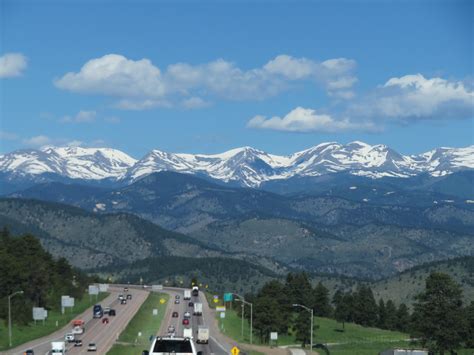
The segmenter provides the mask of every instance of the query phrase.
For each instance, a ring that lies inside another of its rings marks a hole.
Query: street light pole
[[[250,344],[253,344],[253,304],[249,302],[245,301],[244,297],[238,294],[234,293],[232,294],[239,298],[235,301],[241,301],[242,303],[242,339],[243,337],[243,322],[244,308],[244,304],[250,305]]]
[[[8,296],[8,316],[9,334],[9,346],[12,347],[12,329],[11,312],[11,298],[18,294],[22,294],[25,292],[21,291],[18,291]]]
[[[304,309],[309,312],[310,312],[311,317],[310,334],[310,350],[312,353],[313,349],[313,312],[314,314],[313,309],[300,304],[293,304],[293,307],[300,307]]]

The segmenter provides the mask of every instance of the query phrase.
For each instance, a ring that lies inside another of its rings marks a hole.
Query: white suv
[[[191,339],[187,338],[179,337],[157,337],[153,342],[150,351],[143,351],[143,355],[166,355],[170,354],[177,355],[201,355],[204,353],[201,351],[197,352],[194,344]]]

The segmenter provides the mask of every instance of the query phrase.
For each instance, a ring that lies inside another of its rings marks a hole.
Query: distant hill
[[[452,200],[435,192],[423,194],[410,194],[399,190],[375,189],[357,185],[334,189],[333,195],[304,195],[284,196],[264,191],[218,185],[191,175],[168,172],[161,172],[149,175],[128,186],[112,189],[84,188],[82,194],[80,186],[55,183],[37,185],[11,196],[23,198],[36,198],[72,204],[98,214],[131,213],[166,228],[189,236],[208,247],[243,256],[276,261],[293,268],[303,269],[311,272],[344,274],[350,276],[376,278],[385,277],[424,262],[474,254],[474,205],[460,199]]]
[[[408,305],[413,304],[415,295],[423,291],[425,284],[425,280],[431,272],[441,272],[449,274],[457,283],[461,285],[466,303],[474,300],[474,256],[469,256],[428,263],[414,267],[392,277],[372,283],[375,298],[393,299],[397,304],[404,302]]]
[[[84,269],[118,263],[131,262],[153,256],[161,255],[194,256],[219,256],[223,254],[220,250],[207,248],[202,243],[184,235],[166,230],[134,215],[124,214],[101,215],[66,205],[33,200],[9,199],[0,199],[0,225],[9,227],[13,234],[33,233],[39,237],[42,244],[53,256],[66,258],[75,266]]]

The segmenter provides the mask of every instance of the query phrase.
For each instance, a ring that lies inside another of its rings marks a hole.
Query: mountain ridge
[[[310,148],[285,156],[274,155],[251,147],[235,148],[219,154],[200,154],[172,153],[154,149],[138,160],[116,149],[107,148],[57,147],[48,146],[38,149],[23,149],[0,155],[0,173],[6,182],[14,182],[31,179],[36,183],[43,181],[64,179],[128,184],[152,173],[162,171],[173,171],[206,177],[210,179],[245,187],[259,188],[263,184],[275,181],[284,181],[297,177],[317,177],[344,172],[351,175],[377,179],[386,177],[406,178],[428,173],[431,177],[441,177],[460,171],[474,169],[474,145],[462,148],[453,148],[441,147],[416,155],[402,155],[384,144],[370,145],[357,140],[344,145],[336,142],[322,143]]]

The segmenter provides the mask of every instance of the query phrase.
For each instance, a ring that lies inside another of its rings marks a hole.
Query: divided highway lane
[[[74,348],[72,344],[68,344],[68,353],[75,354],[83,354],[87,353],[87,345],[90,343],[96,343],[98,349],[97,353],[104,354],[111,348],[115,340],[133,317],[145,300],[148,294],[147,291],[132,289],[128,292],[132,295],[132,300],[128,300],[126,305],[120,305],[117,299],[119,294],[123,292],[123,288],[110,287],[108,291],[112,294],[101,302],[102,307],[110,307],[116,310],[116,316],[109,317],[109,324],[103,324],[101,319],[92,319],[92,308],[90,308],[75,318],[82,319],[86,322],[84,333],[75,337],[83,340],[83,346]],[[28,349],[33,349],[36,354],[48,354],[51,349],[51,342],[56,341],[63,341],[66,333],[70,332],[73,327],[69,324],[50,335],[30,342],[1,354],[16,355],[20,355]]]
[[[171,324],[176,328],[175,336],[183,336],[183,330],[188,327],[192,328],[195,345],[197,351],[202,351],[204,355],[225,355],[230,353],[231,346],[220,340],[216,339],[216,327],[213,327],[214,317],[210,311],[208,306],[207,301],[201,292],[198,297],[192,297],[191,300],[194,303],[199,302],[203,304],[203,316],[197,316],[193,315],[193,307],[188,306],[190,300],[184,300],[184,290],[176,288],[164,288],[163,292],[170,294],[170,302],[157,335],[164,336],[168,334],[168,328]],[[209,327],[210,331],[210,335],[209,344],[196,344],[196,340],[198,327],[203,325]],[[184,326],[182,322],[184,314],[187,311],[191,313],[190,326]],[[180,295],[180,303],[175,305],[175,296]],[[178,312],[178,317],[176,318],[172,317],[172,312]]]

